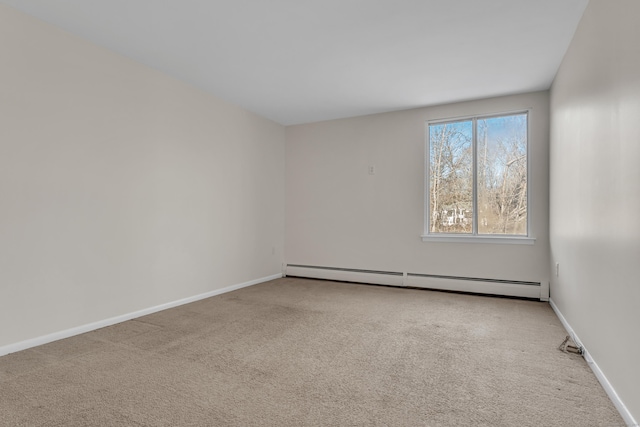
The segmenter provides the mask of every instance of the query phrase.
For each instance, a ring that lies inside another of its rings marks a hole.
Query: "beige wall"
[[[548,280],[549,268],[548,233],[548,91],[461,103],[288,127],[286,151],[286,263],[296,264],[418,273],[537,281]],[[533,245],[422,242],[424,206],[424,173],[425,121],[430,120],[518,110],[532,108],[530,118],[530,200],[531,232],[537,239]],[[368,175],[368,165],[376,165],[376,175]]]
[[[542,92],[289,127],[286,132],[286,263],[528,280],[552,279],[553,299],[636,418],[640,417],[637,325],[639,324],[640,194],[640,106],[639,3],[635,0],[591,0],[551,91],[551,258],[548,237],[548,93]],[[285,166],[285,128],[0,5],[0,229],[0,347],[280,272],[284,246]],[[538,241],[532,246],[422,242],[425,120],[516,110],[531,107],[531,231]],[[560,263],[560,276],[550,275],[549,260]],[[376,165],[376,175],[368,175],[367,166]]]
[[[551,297],[635,418],[640,420],[640,336],[640,166],[640,3],[636,0],[591,0],[562,64],[551,90],[551,248],[552,264],[559,263],[559,276],[552,278]]]
[[[129,60],[88,43],[8,8],[0,5],[0,249],[0,347],[37,337],[281,272],[284,226],[284,128]]]

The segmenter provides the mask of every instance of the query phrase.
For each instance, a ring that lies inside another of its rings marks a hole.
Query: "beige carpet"
[[[0,358],[0,425],[5,426],[468,426],[625,426],[582,357],[556,350],[566,333],[548,305],[538,302],[311,280],[284,278],[226,294]]]

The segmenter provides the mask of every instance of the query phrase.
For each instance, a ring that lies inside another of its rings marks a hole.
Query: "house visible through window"
[[[528,236],[527,156],[528,114],[524,112],[506,115],[474,117],[469,119],[429,123],[427,141],[427,198],[425,220],[426,236]]]

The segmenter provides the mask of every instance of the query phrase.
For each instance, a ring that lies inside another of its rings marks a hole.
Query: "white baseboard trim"
[[[549,299],[549,303],[571,338],[576,344],[583,349],[583,356],[594,373],[610,399],[624,420],[628,427],[640,427],[640,426],[626,407],[602,371],[593,359],[586,348],[582,343],[571,326],[569,324],[552,299]]]
[[[160,311],[172,308],[232,291],[283,277],[281,273],[230,286],[193,296],[118,316],[87,324],[61,331],[7,345],[0,347],[0,356],[2,356],[52,342],[123,322]]]

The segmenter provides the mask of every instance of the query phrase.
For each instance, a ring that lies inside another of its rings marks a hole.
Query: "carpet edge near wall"
[[[630,427],[640,427],[640,426],[619,396],[612,385],[575,332],[574,330],[555,303],[551,297],[548,302],[556,315],[571,338],[577,345],[583,349],[583,357],[595,375],[599,382],[627,425]]]
[[[102,320],[74,327],[67,329],[5,345],[0,347],[0,357],[13,353],[49,343],[120,323],[160,311],[165,310],[233,291],[283,277],[282,273],[279,273],[233,285],[185,298],[169,302]]]

